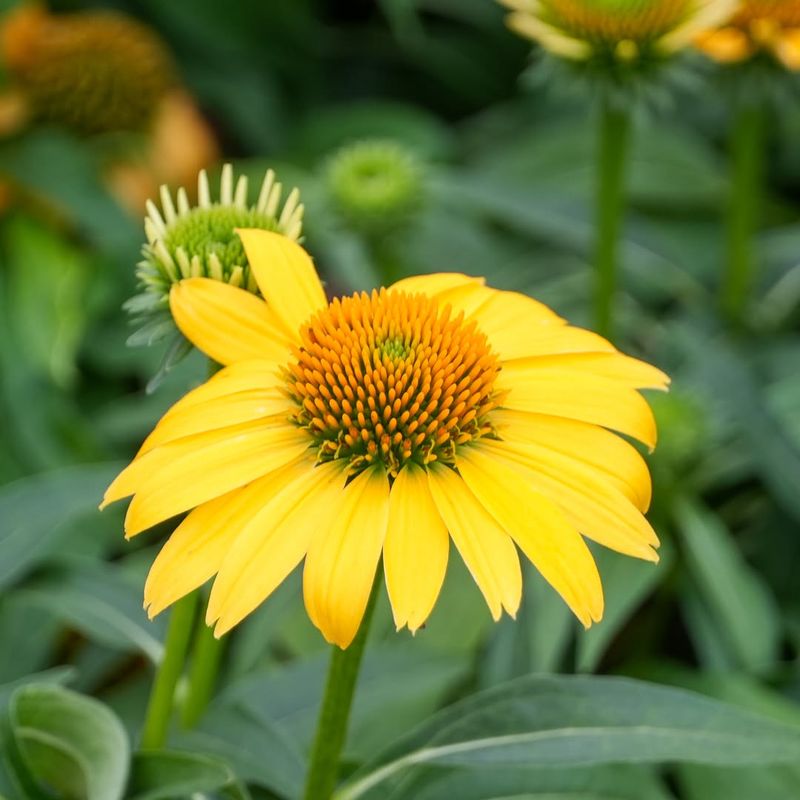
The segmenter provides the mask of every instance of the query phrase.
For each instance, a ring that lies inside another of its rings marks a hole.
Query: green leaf
[[[102,497],[103,492],[120,468],[118,463],[73,466],[21,479],[0,488],[0,518],[4,522],[0,528],[0,590],[13,582],[51,553],[69,521],[96,507]]]
[[[415,724],[427,718],[440,704],[445,693],[466,675],[469,665],[462,658],[428,651],[420,647],[418,641],[373,647],[366,653],[359,677],[359,688],[354,701],[347,750],[348,754],[362,759],[373,755]],[[226,689],[223,700],[226,705],[235,706],[270,725],[277,725],[290,734],[301,747],[308,745],[313,737],[329,659],[327,651],[310,658],[297,660],[279,669],[272,668],[254,673]]]
[[[551,797],[555,798],[600,797],[616,800],[673,800],[653,771],[645,767],[628,765],[616,765],[608,767],[578,767],[567,770],[542,767],[534,768],[518,767],[499,769],[429,767],[416,770],[409,780],[399,782],[395,790],[383,795],[389,800],[483,800],[511,797]]]
[[[0,171],[30,192],[44,197],[68,220],[98,246],[124,263],[135,260],[141,237],[138,224],[128,217],[104,187],[100,179],[100,157],[87,144],[62,132],[51,130],[36,130],[0,145]]]
[[[502,767],[548,765],[559,766],[619,763],[682,761],[724,765],[788,763],[800,758],[800,727],[787,726],[689,692],[621,678],[530,676],[473,696],[444,711],[400,741],[381,758],[364,769],[337,796],[337,800],[355,800],[409,767],[428,765]]]
[[[786,800],[800,796],[800,769],[793,767],[730,768],[722,769],[697,765],[682,765],[679,771],[679,782],[686,800],[709,800],[709,798],[724,798],[728,800]]]
[[[144,751],[134,755],[126,796],[126,800],[170,800],[177,797],[187,797],[203,792],[234,791],[233,797],[245,798],[249,795],[238,784],[236,776],[225,762],[219,759],[195,753],[172,751]]]
[[[206,712],[197,729],[176,734],[173,738],[176,745],[183,749],[217,756],[229,764],[240,779],[271,790],[283,797],[296,797],[300,795],[306,768],[299,752],[278,727],[256,718],[244,710],[214,706]]]
[[[525,588],[522,605],[516,619],[505,618],[492,628],[492,638],[481,666],[481,685],[486,688],[529,673],[557,672],[576,625],[572,613],[563,601],[532,565],[528,564],[523,567]]]
[[[9,707],[9,726],[11,735],[27,770],[44,787],[52,787],[65,797],[83,800],[116,800],[123,797],[128,771],[129,743],[122,725],[110,710],[98,701],[57,686],[45,684],[35,684],[20,688],[12,696]]]
[[[768,588],[753,569],[744,561],[721,520],[697,502],[685,498],[676,500],[674,511],[677,528],[690,572],[707,609],[712,615],[715,626],[727,644],[736,662],[749,671],[757,672],[770,667],[777,658],[779,642],[778,609]]]
[[[658,565],[624,557],[600,547],[594,552],[603,581],[606,604],[602,623],[578,634],[576,659],[578,671],[587,672],[595,670],[612,639],[666,575],[673,556],[669,547],[664,544],[659,551],[660,559]]]
[[[90,639],[115,649],[126,651],[135,648],[146,655],[154,663],[159,663],[163,652],[162,638],[167,618],[149,621],[142,607],[142,584],[130,582],[111,565],[98,564],[55,574],[39,580],[16,592],[17,600],[38,608],[46,609],[53,615],[81,631]]]

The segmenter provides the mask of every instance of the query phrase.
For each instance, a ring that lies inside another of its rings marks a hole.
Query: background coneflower
[[[104,142],[107,182],[121,202],[136,214],[161,182],[182,183],[217,158],[216,138],[182,85],[168,47],[152,29],[130,17],[114,11],[92,11],[54,15],[38,4],[25,4],[9,13],[0,24],[0,59],[7,78],[6,96],[16,102],[15,126],[0,124],[0,131],[12,132],[25,124],[56,126],[73,134]]]
[[[660,83],[670,59],[689,44],[698,32],[725,18],[733,8],[734,0],[499,0],[512,10],[507,19],[510,29],[537,42],[556,59],[572,66],[570,73],[589,81],[593,99],[599,99],[594,262],[595,266],[594,321],[596,328],[606,336],[611,336],[614,298],[617,282],[617,250],[625,203],[625,172],[629,143],[632,111],[642,100],[660,91]]]
[[[720,300],[724,312],[733,323],[741,322],[757,270],[757,258],[754,241],[762,208],[764,176],[769,116],[775,108],[787,103],[796,105],[800,92],[800,2],[796,0],[743,0],[734,15],[721,26],[701,33],[696,39],[696,46],[711,59],[719,63],[721,75],[726,78],[725,95],[729,101],[733,119],[730,138],[731,188],[727,213],[727,245]]]

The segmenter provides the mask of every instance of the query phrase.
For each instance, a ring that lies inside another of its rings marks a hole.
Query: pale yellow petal
[[[648,404],[636,391],[605,377],[564,369],[549,368],[538,371],[536,378],[524,381],[507,379],[502,370],[495,385],[498,390],[508,392],[502,397],[501,405],[506,408],[579,420],[612,429],[633,437],[651,448],[655,447],[657,437],[655,420]]]
[[[140,451],[140,455],[154,448],[187,436],[281,414],[286,418],[296,407],[287,397],[284,390],[278,387],[247,390],[193,405],[179,412],[171,414],[160,422],[147,438]]]
[[[444,580],[448,560],[449,540],[447,530],[435,506],[424,469],[413,462],[408,462],[399,472],[391,489],[388,527],[383,553],[386,583],[397,630],[406,625],[413,633],[424,624],[433,608]]]
[[[309,446],[309,436],[281,417],[246,423],[184,438],[155,449],[135,461],[128,469],[135,474],[136,485],[132,487],[136,494],[128,509],[125,524],[126,535],[130,537],[158,523],[246,484],[282,466],[302,454]]]
[[[401,291],[411,294],[422,294],[433,297],[452,289],[463,286],[478,285],[483,285],[485,279],[472,277],[461,273],[435,273],[424,275],[420,275],[404,278],[391,285],[390,289]]]
[[[501,438],[513,443],[536,445],[546,450],[586,464],[611,481],[623,495],[629,499],[642,511],[647,511],[651,500],[652,486],[647,464],[637,450],[629,443],[617,435],[603,428],[575,420],[497,408],[492,414],[492,422]]]
[[[331,462],[315,467],[310,459],[301,459],[262,482],[259,507],[242,528],[235,541],[231,543],[217,575],[209,600],[206,620],[209,625],[216,621],[215,635],[219,636],[228,631],[267,599],[304,557],[314,534],[344,489],[345,475],[341,463]]]
[[[480,502],[507,531],[543,576],[556,589],[585,627],[601,619],[603,611],[603,594],[599,575],[593,558],[583,539],[554,503],[532,489],[523,473],[510,467],[491,455],[489,451],[479,445],[461,448],[457,456],[457,466],[465,482]]]
[[[170,309],[178,328],[195,346],[215,361],[224,365],[247,360],[261,359],[286,361],[290,353],[289,336],[268,308],[265,302],[249,292],[212,279],[198,277],[184,280],[174,285],[170,292]]]
[[[304,596],[309,616],[330,643],[346,649],[358,632],[369,597],[385,537],[389,515],[389,482],[382,467],[372,467],[365,470],[352,480],[343,491],[337,504],[329,506],[326,516],[318,520],[316,533],[309,548],[304,567]]]
[[[553,368],[584,371],[613,380],[635,389],[646,388],[664,390],[668,388],[670,381],[669,377],[659,369],[645,362],[617,352],[573,352],[553,350],[551,355],[544,353],[533,357],[514,359],[503,364],[503,373],[510,384],[519,380],[528,381],[535,381],[539,371]],[[575,331],[579,329],[567,329]]]
[[[642,513],[614,487],[599,477],[596,471],[580,462],[533,445],[508,442],[487,441],[481,444],[487,454],[524,470],[526,481],[530,488],[548,498],[559,506],[570,523],[584,535],[606,547],[631,556],[657,562],[658,557],[653,548],[659,545],[658,537]]]
[[[245,487],[238,489],[199,506],[189,513],[165,543],[151,567],[144,589],[145,606],[151,618],[182,597],[203,584],[219,571],[241,531],[265,503],[265,494],[276,482],[280,485],[288,480],[287,473],[294,468],[293,464],[257,480]],[[313,467],[313,460],[303,458],[303,463],[310,471]]]
[[[310,256],[300,245],[280,233],[256,229],[238,229],[238,233],[243,243],[251,269],[255,276],[261,292],[273,312],[283,323],[287,331],[296,338],[302,325],[314,314],[327,306],[326,296]]]
[[[453,469],[434,462],[428,469],[429,487],[438,511],[446,526],[462,558],[484,596],[494,619],[498,621],[504,608],[513,617],[517,612],[521,597],[522,581],[518,555],[510,537],[482,505],[460,476]]]
[[[511,30],[524,37],[538,42],[546,49],[555,54],[571,60],[586,60],[592,55],[592,48],[587,42],[566,35],[557,28],[546,23],[533,14],[522,12],[513,12],[506,17],[506,23]]]

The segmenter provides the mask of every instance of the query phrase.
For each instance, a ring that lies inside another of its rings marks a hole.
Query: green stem
[[[193,592],[175,603],[172,610],[166,639],[164,655],[158,668],[148,703],[141,743],[143,749],[158,749],[164,746],[166,739],[173,708],[175,689],[183,669],[186,654],[194,623],[198,596],[197,592]]]
[[[345,741],[352,700],[382,574],[380,569],[376,575],[370,596],[359,631],[350,646],[345,651],[333,646],[322,706],[319,715],[304,796],[305,800],[329,800],[335,787],[339,765],[339,760]]]
[[[609,99],[604,99],[600,112],[597,160],[596,194],[596,214],[594,318],[596,330],[609,339],[613,332],[613,306],[617,283],[618,248],[624,208],[626,155],[630,136],[630,119],[628,111],[615,105]]]
[[[224,640],[215,637],[211,628],[201,619],[198,624],[192,655],[191,665],[188,677],[186,695],[181,710],[181,723],[186,728],[191,728],[199,721],[213,696],[214,691],[224,648]]]
[[[727,225],[727,256],[721,291],[721,303],[724,312],[732,322],[740,321],[752,284],[755,271],[754,237],[757,227],[761,198],[764,158],[765,116],[761,106],[756,104],[740,108],[732,130],[731,143],[731,191],[729,199]]]

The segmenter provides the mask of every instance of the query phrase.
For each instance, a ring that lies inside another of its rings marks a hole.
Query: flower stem
[[[609,98],[604,98],[600,112],[597,162],[595,224],[596,228],[595,260],[594,320],[597,331],[606,338],[611,337],[613,330],[613,305],[617,282],[618,246],[624,207],[625,168],[630,129],[630,117],[627,110],[616,105]]]
[[[198,624],[194,642],[190,671],[188,677],[186,694],[181,710],[181,723],[186,728],[191,728],[199,721],[212,698],[224,648],[224,640],[215,637],[211,628],[201,619]]]
[[[345,651],[333,646],[322,705],[318,720],[304,795],[304,800],[329,800],[335,787],[341,752],[345,743],[352,700],[382,574],[379,569],[376,575],[370,596],[359,631],[350,646]]]
[[[158,669],[149,699],[142,736],[142,749],[158,749],[164,746],[166,739],[173,708],[175,689],[183,669],[186,654],[194,623],[198,596],[197,592],[193,592],[176,602],[172,610],[166,639],[164,655]]]
[[[763,109],[757,103],[740,107],[733,127],[731,142],[731,191],[729,199],[727,226],[727,256],[721,291],[721,302],[724,313],[734,323],[739,321],[745,308],[755,271],[755,261],[753,241],[757,226],[761,197],[761,187],[764,164],[765,119]]]

